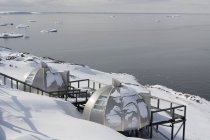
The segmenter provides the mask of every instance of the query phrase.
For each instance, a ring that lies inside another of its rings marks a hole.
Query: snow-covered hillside
[[[56,99],[15,90],[2,85],[0,88],[0,140],[12,139],[16,140],[29,139],[35,140],[44,139],[57,139],[61,140],[70,139],[111,139],[115,140],[120,139],[129,139],[114,131],[101,125],[79,119],[81,115],[71,103],[64,101],[60,99]],[[77,79],[86,79],[86,78],[107,84],[111,84],[112,77],[120,81],[125,83],[132,88],[138,91],[149,90],[153,96],[159,97],[165,99],[179,103],[187,106],[186,138],[189,140],[208,140],[210,137],[210,132],[209,134],[210,126],[208,125],[210,122],[210,102],[197,96],[182,93],[174,91],[163,86],[157,85],[149,86],[151,85],[144,86],[140,85],[132,75],[121,73],[120,74],[114,73],[106,73],[92,69],[87,66],[62,62],[48,58],[40,58],[30,54],[17,52],[10,50],[11,49],[0,47],[0,72],[14,77],[21,80],[24,80],[24,76],[28,75],[33,69],[40,66],[41,61],[46,62],[51,67],[52,71],[70,71],[72,80]],[[165,133],[170,133],[170,129],[165,129]],[[178,139],[181,139],[181,134],[178,134]],[[157,135],[154,139],[161,139]]]
[[[55,99],[44,96],[40,96],[15,90],[9,89],[1,85],[0,90],[0,140],[63,140],[76,139],[80,140],[85,139],[97,140],[101,139],[106,140],[110,139],[117,140],[122,140],[127,138],[107,127],[80,119],[81,115],[72,104],[59,99]]]

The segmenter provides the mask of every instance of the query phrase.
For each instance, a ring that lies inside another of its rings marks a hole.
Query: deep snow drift
[[[62,101],[61,99],[56,99],[28,93],[7,88],[1,85],[0,90],[0,140],[9,139],[19,140],[30,139],[34,140],[43,139],[98,139],[126,139],[126,138],[113,130],[97,124],[79,119],[81,115],[75,109],[69,102]],[[140,85],[133,76],[127,74],[107,73],[95,70],[83,65],[66,63],[46,57],[42,58],[26,53],[16,52],[6,48],[0,48],[0,72],[14,77],[23,81],[23,77],[28,75],[33,69],[40,66],[42,60],[50,66],[53,71],[64,71],[69,70],[71,75],[71,79],[86,79],[86,78],[106,84],[111,84],[112,77],[113,78],[117,79],[138,92],[143,90],[148,91],[154,96],[176,102],[187,106],[186,138],[189,140],[208,140],[210,137],[209,129],[210,131],[210,102],[197,96],[182,93],[174,91],[163,86],[158,85],[148,86],[150,85],[144,86]],[[164,128],[165,134],[170,133],[170,129]],[[178,140],[182,136],[178,133]],[[153,139],[160,139],[157,135]]]
[[[34,94],[27,93],[15,90],[9,89],[1,85],[0,90],[0,140],[7,140],[11,139],[18,140],[54,140],[63,140],[76,139],[80,140],[85,139],[97,140],[102,139],[106,140],[110,139],[117,140],[122,140],[127,138],[111,129],[101,125],[79,119],[81,115],[72,104],[59,99],[50,98],[45,96],[41,96]]]

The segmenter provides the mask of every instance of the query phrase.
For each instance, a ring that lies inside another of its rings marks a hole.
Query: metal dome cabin
[[[114,129],[115,130],[120,132],[124,132],[132,130],[139,130],[144,128],[144,127],[149,125],[150,121],[149,99],[145,95],[144,97],[144,93],[137,93],[134,89],[130,88],[127,86],[122,84],[118,81],[117,80],[113,80],[113,84],[104,87],[95,92],[89,99],[85,106],[83,113],[83,115],[84,119],[98,123],[109,127]]]
[[[26,76],[25,81],[27,83],[34,86],[46,91],[50,92],[51,91],[60,91],[58,90],[64,91],[68,82],[68,72],[54,72],[50,69],[46,63],[42,62],[41,65],[41,67],[37,68],[34,69],[31,73]]]

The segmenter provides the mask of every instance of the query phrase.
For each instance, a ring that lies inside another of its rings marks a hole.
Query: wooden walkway
[[[166,139],[169,140],[174,140],[179,132],[180,132],[182,128],[182,140],[186,139],[185,138],[185,131],[186,113],[186,106],[170,101],[166,100],[151,96],[152,101],[153,100],[156,100],[157,102],[156,106],[151,106],[150,126],[150,138],[154,137],[153,136],[153,131],[160,134],[161,135]],[[166,136],[164,133],[159,130],[159,126],[168,127],[172,128],[171,129],[170,137]],[[166,115],[164,119],[159,119],[161,118],[155,119],[155,115],[159,114],[157,113],[165,113]],[[167,108],[160,108],[161,101],[162,102],[168,102],[168,104],[171,105]],[[179,124],[179,126],[177,130],[175,132],[174,126]]]
[[[65,90],[53,91],[47,91],[42,89],[38,87],[36,87],[25,82],[19,80],[15,78],[8,75],[4,74],[0,72],[0,77],[2,80],[2,84],[3,84],[11,88],[20,90],[31,93],[34,93],[51,97],[60,98],[62,98],[66,100],[66,101],[70,99],[71,102],[79,109],[84,109],[80,106],[84,106],[86,103],[89,97],[88,92],[89,91],[85,90],[78,89],[69,85],[71,85],[70,82],[71,84],[70,80],[68,85],[67,85]]]

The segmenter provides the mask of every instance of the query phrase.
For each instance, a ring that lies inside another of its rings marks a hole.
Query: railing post
[[[171,127],[171,140],[175,139],[174,138],[174,109],[172,109],[172,120],[171,124],[172,122]]]
[[[99,83],[99,90],[101,87],[101,83]]]
[[[88,88],[90,88],[90,79],[88,79]]]
[[[64,94],[65,98],[65,101],[67,101],[68,95],[67,90],[65,96]]]
[[[160,99],[158,97],[157,102],[157,107],[159,110],[160,106]],[[158,131],[158,123],[156,126],[156,131]]]
[[[72,86],[71,85],[71,81],[69,81],[69,83],[70,89]]]
[[[78,88],[80,88],[80,84],[78,80]]]
[[[153,125],[152,127],[153,117],[153,112],[151,112],[150,127],[150,139],[152,139],[153,131],[152,133],[152,129]]]
[[[93,82],[93,90],[95,90],[95,82]]]
[[[184,116],[183,129],[183,136],[182,140],[185,140],[185,129],[186,117],[186,106],[184,106]]]
[[[173,106],[171,102],[170,105],[171,110],[170,111],[172,117],[172,108]]]
[[[29,86],[29,91],[31,94],[31,86]]]
[[[87,94],[88,96],[87,92],[88,92],[86,89],[86,103],[88,100]]]
[[[67,71],[66,74],[66,85],[70,85],[68,84],[70,80],[70,71]]]
[[[11,77],[11,88],[13,88],[13,81]]]
[[[3,76],[3,82],[5,86],[6,84],[6,78],[7,77]]]
[[[66,94],[63,96],[66,96],[65,99],[67,101],[69,89],[69,84],[68,83],[66,87],[65,91],[66,89]],[[70,76],[69,72],[70,74],[69,70],[67,73],[67,82],[71,80],[68,79],[70,79],[69,74]]]
[[[76,101],[76,105],[79,105],[77,103],[78,103],[77,99],[78,97],[78,93],[76,93]]]
[[[18,89],[18,81],[16,81],[16,89]]]

